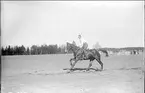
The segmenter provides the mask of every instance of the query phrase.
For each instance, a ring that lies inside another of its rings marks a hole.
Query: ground
[[[101,59],[104,64],[104,70],[102,71],[95,71],[91,70],[87,72],[86,72],[82,70],[77,70],[71,73],[66,73],[67,71],[62,69],[68,68],[70,67],[69,60],[72,56],[71,54],[61,54],[57,55],[44,55],[12,56],[2,56],[2,66],[1,70],[2,74],[1,83],[1,93],[143,93],[144,91],[144,66],[143,64],[144,60],[143,55],[113,55],[109,57],[106,57],[102,56]],[[81,61],[76,64],[75,68],[87,68],[89,63],[89,61]],[[100,66],[95,60],[92,67],[96,69],[96,68],[100,69]]]

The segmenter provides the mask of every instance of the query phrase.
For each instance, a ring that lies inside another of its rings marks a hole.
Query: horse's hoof
[[[69,73],[73,72],[73,70],[71,69],[68,71],[66,72]]]
[[[71,73],[73,71],[67,71],[67,73]]]
[[[68,73],[70,73],[70,71],[65,72]]]
[[[85,70],[88,71],[90,71],[90,69]]]
[[[103,71],[103,69],[98,70],[101,71]]]

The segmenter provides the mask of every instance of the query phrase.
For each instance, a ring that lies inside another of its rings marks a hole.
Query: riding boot
[[[86,53],[84,56],[84,59],[87,59]]]
[[[84,51],[84,59],[87,59],[85,49]]]

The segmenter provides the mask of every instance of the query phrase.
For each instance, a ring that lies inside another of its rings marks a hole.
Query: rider
[[[83,38],[81,34],[78,35],[79,42],[79,46],[82,50],[82,55],[85,60],[87,58],[86,53],[87,48],[88,50],[88,44],[84,38]]]

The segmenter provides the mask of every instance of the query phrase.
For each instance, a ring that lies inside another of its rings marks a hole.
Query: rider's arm
[[[82,48],[83,44],[82,40],[80,38],[79,40],[79,47]]]

